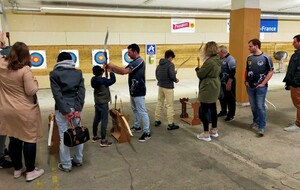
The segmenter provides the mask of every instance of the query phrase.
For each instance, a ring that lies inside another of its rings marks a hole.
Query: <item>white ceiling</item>
[[[81,8],[97,10],[109,10],[107,11],[115,10],[121,11],[112,13],[106,12],[97,12],[97,14],[102,14],[125,15],[121,10],[140,11],[153,11],[146,16],[164,16],[156,13],[161,12],[173,12],[190,13],[190,17],[195,13],[203,12],[212,14],[219,13],[229,13],[231,9],[231,0],[0,0],[3,1],[6,9],[12,9],[21,11],[23,10],[32,11],[35,9],[44,12],[52,12],[42,8],[56,8],[60,7],[67,8]],[[262,13],[281,15],[295,15],[300,17],[300,0],[260,0],[259,3]],[[79,13],[78,9],[74,10],[62,11],[59,13],[87,14],[82,11]],[[127,15],[143,16],[142,13],[128,12]],[[194,17],[200,17],[199,15]]]

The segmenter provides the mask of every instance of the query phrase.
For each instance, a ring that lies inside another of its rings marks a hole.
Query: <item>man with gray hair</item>
[[[221,109],[220,114],[219,112],[218,117],[222,116],[226,116],[225,121],[230,121],[234,120],[235,113],[236,107],[236,101],[235,97],[236,91],[236,81],[235,77],[236,69],[236,62],[235,58],[231,55],[229,53],[227,49],[227,47],[223,45],[219,47],[220,49],[219,55],[222,60],[221,69],[220,79],[221,81],[221,87],[224,94],[224,96],[219,98]]]

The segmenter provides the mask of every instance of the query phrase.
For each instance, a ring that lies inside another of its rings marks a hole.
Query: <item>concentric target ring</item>
[[[44,57],[39,53],[35,52],[31,54],[31,63],[33,67],[40,67],[44,62]]]
[[[100,51],[98,52],[94,55],[94,59],[97,64],[103,65],[107,60],[106,56],[105,56],[104,52]]]

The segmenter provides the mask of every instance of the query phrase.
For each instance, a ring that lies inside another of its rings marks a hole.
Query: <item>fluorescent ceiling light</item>
[[[202,16],[205,15],[210,16],[208,15],[215,16],[229,16],[229,11],[228,13],[224,12],[225,13],[220,12],[208,11],[207,12],[201,11],[191,11],[187,12],[183,11],[177,11],[171,10],[173,11],[160,10],[156,11],[148,10],[138,10],[118,9],[99,9],[79,8],[73,8],[69,7],[65,8],[61,7],[42,7],[39,9],[43,12],[74,12],[78,13],[82,12],[101,13],[112,13],[110,14],[116,13],[120,13],[129,14],[127,13],[134,14],[149,14],[154,16],[165,15],[178,15],[185,16],[198,15]]]

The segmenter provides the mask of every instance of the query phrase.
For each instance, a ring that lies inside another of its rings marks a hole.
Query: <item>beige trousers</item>
[[[158,96],[156,108],[155,113],[155,120],[157,121],[162,119],[162,114],[166,106],[167,114],[167,120],[168,124],[172,124],[174,121],[174,114],[175,116],[174,109],[174,89],[170,89],[159,87],[158,90]],[[164,104],[165,102],[165,106]]]

